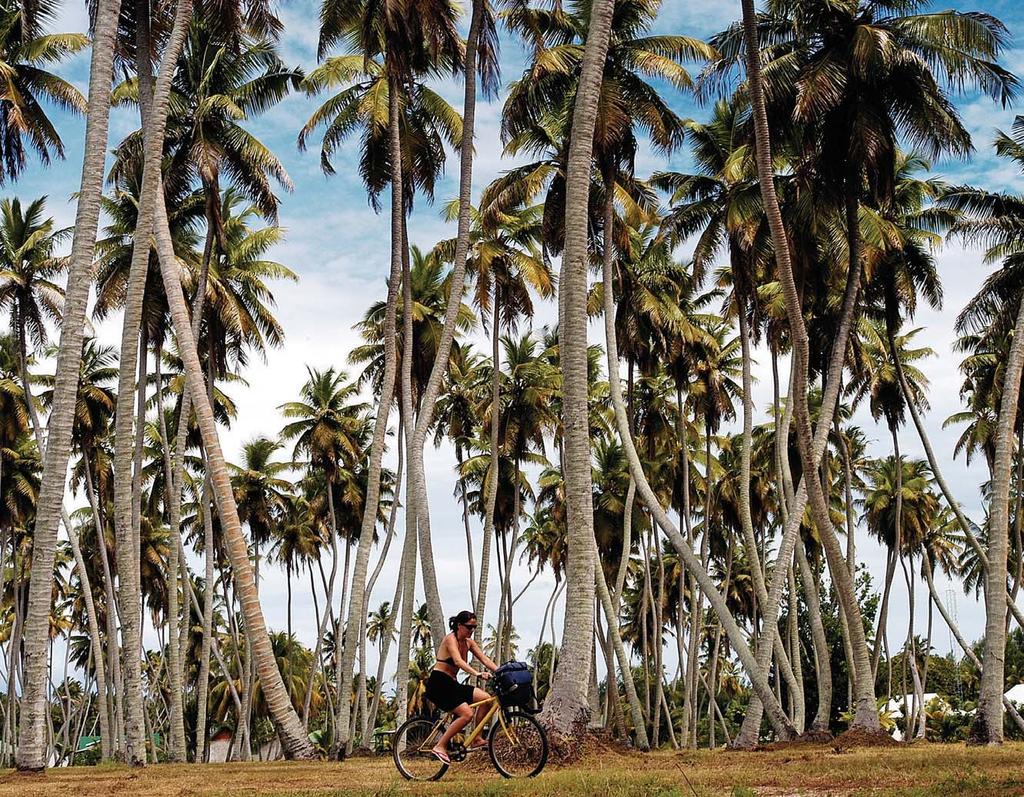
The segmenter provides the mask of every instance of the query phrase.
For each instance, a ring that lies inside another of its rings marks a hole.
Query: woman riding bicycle
[[[446,764],[451,763],[446,749],[449,741],[467,725],[474,716],[469,704],[485,700],[489,697],[488,693],[469,684],[461,684],[455,679],[459,669],[474,677],[489,679],[497,667],[493,661],[485,655],[472,636],[477,627],[476,615],[468,611],[463,611],[448,620],[451,632],[443,638],[437,652],[437,660],[425,684],[425,697],[442,710],[453,713],[457,716],[431,751],[434,756]],[[467,661],[470,653],[488,669],[482,671],[475,670]],[[486,741],[482,738],[471,749],[486,747]]]

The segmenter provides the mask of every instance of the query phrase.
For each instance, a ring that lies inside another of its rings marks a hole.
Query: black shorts
[[[463,703],[473,703],[474,687],[469,684],[462,684],[450,675],[435,669],[431,671],[425,683],[425,695],[428,700],[443,711],[450,712]]]

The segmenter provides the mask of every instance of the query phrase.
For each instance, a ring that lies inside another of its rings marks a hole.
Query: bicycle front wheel
[[[442,762],[431,753],[431,749],[441,735],[442,731],[440,724],[423,717],[414,717],[403,724],[395,734],[393,741],[392,757],[399,772],[406,780],[435,781],[440,779],[448,769],[448,765]]]
[[[499,720],[492,722],[488,739],[490,756],[495,769],[505,778],[525,778],[537,776],[544,767],[548,756],[548,743],[544,730],[533,716],[525,712],[515,711],[506,713],[504,724]]]

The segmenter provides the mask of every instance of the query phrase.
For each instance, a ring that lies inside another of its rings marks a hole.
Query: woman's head
[[[464,610],[455,616],[449,618],[449,627],[457,636],[468,637],[472,635],[477,626],[477,622],[476,615],[468,610]]]

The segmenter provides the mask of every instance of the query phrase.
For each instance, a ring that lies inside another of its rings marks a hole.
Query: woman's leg
[[[473,692],[473,703],[481,703],[476,709],[474,724],[477,725],[482,721],[486,713],[489,709],[491,705],[480,701],[487,701],[491,696],[485,691],[477,687]],[[482,747],[486,746],[486,741],[482,735],[474,741],[472,747]]]
[[[461,731],[464,726],[470,721],[473,715],[473,711],[465,702],[455,708],[453,712],[456,716],[438,742],[433,748],[433,751],[446,754],[447,746],[452,737]]]

